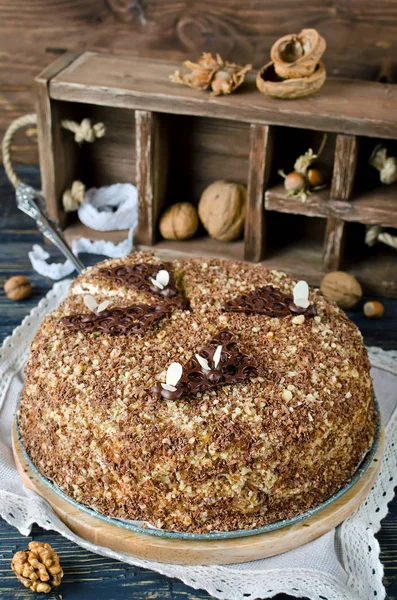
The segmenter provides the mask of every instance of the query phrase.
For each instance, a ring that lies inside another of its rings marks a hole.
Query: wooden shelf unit
[[[43,190],[51,217],[59,219],[69,239],[82,236],[119,240],[125,238],[126,232],[93,232],[62,211],[61,200],[63,191],[78,177],[89,187],[130,181],[137,186],[139,197],[139,224],[134,238],[137,244],[156,248],[160,253],[218,256],[264,263],[306,278],[317,285],[325,272],[348,264],[360,274],[367,289],[397,297],[397,257],[384,248],[368,251],[361,240],[363,259],[360,267],[360,250],[352,263],[344,251],[347,223],[376,224],[397,228],[397,185],[355,189],[356,171],[361,169],[359,154],[360,142],[372,137],[374,145],[380,140],[397,140],[397,86],[354,80],[329,78],[319,93],[307,98],[287,102],[264,96],[256,89],[254,73],[232,96],[218,97],[170,83],[169,76],[179,65],[164,61],[87,52],[81,55],[68,52],[36,78],[39,124],[38,128]],[[208,238],[203,230],[192,240],[177,243],[161,240],[158,231],[158,219],[165,207],[177,201],[198,202],[202,190],[216,178],[247,184],[247,215],[243,241],[227,244]],[[284,160],[283,153],[290,158],[311,145],[323,133],[328,133],[329,141],[326,162],[331,174],[330,187],[310,196],[305,203],[297,198],[287,198],[277,170]],[[309,239],[289,243],[289,233],[294,226],[288,219],[288,228],[280,233],[286,240],[275,253],[268,242],[276,213],[315,217],[324,220],[323,243]],[[61,118],[80,120],[85,117],[106,123],[106,136],[92,144],[76,145],[72,134],[61,129]],[[371,261],[378,265],[372,281],[368,271]]]

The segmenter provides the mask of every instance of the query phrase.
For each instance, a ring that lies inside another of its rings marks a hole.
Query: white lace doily
[[[23,487],[16,470],[11,447],[11,424],[16,402],[23,385],[23,371],[29,344],[45,314],[57,306],[67,293],[71,281],[57,282],[48,294],[4,343],[0,360],[0,516],[26,536],[34,522],[45,529],[52,529],[90,551],[135,565],[155,570],[167,576],[178,578],[191,587],[206,590],[220,600],[253,600],[257,598],[269,598],[281,593],[318,600],[380,600],[386,597],[382,582],[383,568],[379,559],[379,545],[374,536],[387,512],[387,504],[392,499],[397,469],[396,421],[397,353],[374,348],[369,349],[376,391],[386,423],[386,446],[380,474],[367,500],[339,527],[305,546],[272,558],[237,565],[219,566],[183,566],[163,564],[142,560],[95,545],[77,536],[60,521],[45,500]]]

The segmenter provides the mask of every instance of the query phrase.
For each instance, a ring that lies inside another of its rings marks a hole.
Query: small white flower
[[[98,304],[95,298],[91,295],[85,295],[84,298],[84,302],[87,307],[93,312],[94,312],[98,313],[103,311],[109,306],[110,302],[111,301],[107,300],[104,301],[98,305]]]
[[[161,384],[163,388],[169,391],[175,391],[177,387],[175,387],[181,378],[183,370],[181,364],[177,362],[172,362],[168,368],[166,374],[166,383]]]
[[[299,307],[304,309],[308,308],[310,303],[308,298],[309,292],[309,288],[307,282],[303,281],[299,281],[295,286],[293,290],[293,294],[294,304]]]
[[[168,271],[164,270],[160,270],[157,274],[155,279],[151,278],[151,283],[157,287],[161,290],[162,290],[168,285],[170,277]]]

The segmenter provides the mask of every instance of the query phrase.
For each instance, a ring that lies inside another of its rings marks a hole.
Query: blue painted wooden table
[[[175,579],[170,579],[151,571],[131,566],[87,552],[54,532],[44,531],[35,525],[28,539],[5,522],[0,520],[0,600],[26,599],[34,596],[19,583],[10,568],[11,557],[18,550],[25,549],[31,539],[49,542],[59,554],[65,575],[61,588],[46,597],[56,599],[62,596],[63,600],[120,600],[126,598],[133,600],[184,600],[211,599],[210,595],[203,591],[195,591]],[[33,272],[27,253],[34,244],[42,241],[32,221],[15,208],[14,194],[2,171],[0,171],[0,342],[6,337],[52,286],[53,282]],[[379,320],[372,321],[364,318],[361,311],[361,305],[349,315],[359,326],[368,345],[377,345],[387,349],[397,348],[397,300],[385,300],[385,316]],[[390,600],[397,597],[397,501],[394,499],[378,537],[381,547],[381,558],[385,566],[385,582]],[[29,278],[34,287],[33,295],[26,301],[15,303],[7,299],[3,291],[3,284],[11,275],[24,274]],[[25,182],[40,188],[38,168],[23,166],[18,171]],[[81,256],[86,265],[95,263],[100,257]],[[55,248],[48,249],[54,257],[61,257]],[[287,596],[279,595],[276,600],[288,600]]]

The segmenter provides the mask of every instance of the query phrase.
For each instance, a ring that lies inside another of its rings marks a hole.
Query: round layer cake
[[[377,422],[368,357],[359,330],[336,305],[326,301],[319,291],[310,289],[308,309],[293,304],[292,293],[296,282],[283,273],[244,263],[209,259],[191,259],[162,263],[154,254],[144,252],[106,261],[86,270],[75,280],[65,301],[45,319],[32,342],[18,416],[23,445],[41,474],[53,481],[71,498],[111,517],[141,520],[163,529],[197,533],[249,529],[296,515],[327,500],[351,478],[372,443]],[[173,363],[181,364],[179,381],[167,381],[167,368]]]

